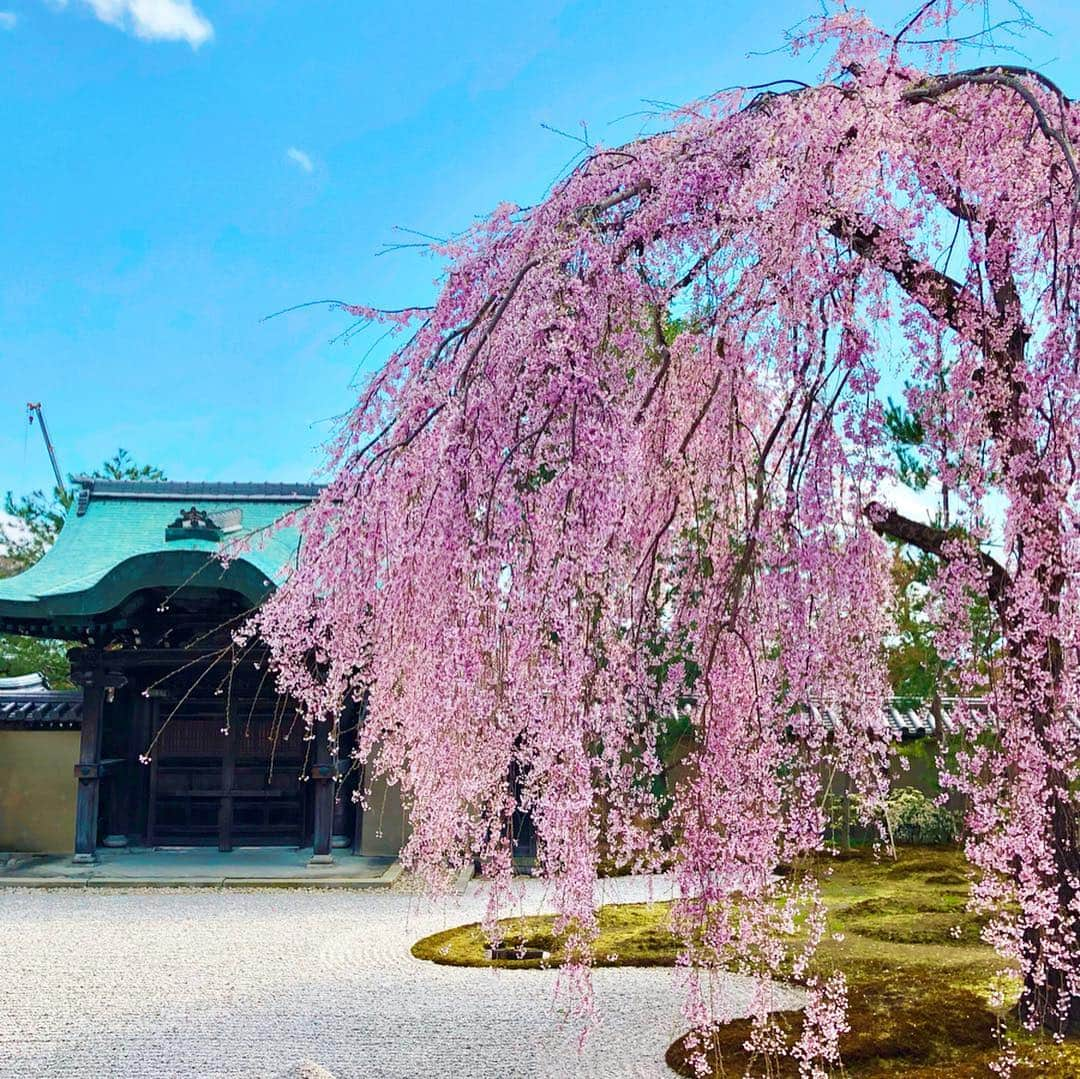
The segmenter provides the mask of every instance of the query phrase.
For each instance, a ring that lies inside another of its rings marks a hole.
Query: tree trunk
[[[1051,799],[1050,837],[1054,868],[1039,881],[1042,892],[1055,897],[1057,917],[1071,919],[1068,925],[1055,925],[1048,929],[1030,925],[1023,932],[1022,944],[1027,971],[1019,1007],[1020,1018],[1028,1025],[1042,1027],[1055,1034],[1080,1035],[1080,917],[1071,916],[1080,883],[1080,836],[1076,812],[1069,799],[1070,779],[1061,772],[1049,774],[1046,785]],[[1048,733],[1056,720],[1054,705],[1063,674],[1060,641],[1034,637],[1012,606],[1011,579],[1002,566],[980,551],[980,560],[987,573],[988,597],[998,612],[1007,643],[1007,662],[1016,679],[1009,694],[1014,698],[1013,710],[1030,709],[1030,728],[1024,736],[1036,741],[1051,760],[1056,755]],[[875,530],[938,556],[947,565],[944,530],[913,521],[875,502],[864,509]],[[1056,614],[1065,580],[1050,560],[1050,570],[1040,573],[1046,611]],[[1024,654],[1041,654],[1050,689],[1025,673],[1030,662]],[[939,701],[935,695],[932,706],[938,738],[944,733]],[[1023,874],[1035,868],[1018,862],[1014,870],[1017,887],[1025,887]],[[1034,504],[1042,504],[1042,475],[1034,479]],[[1064,961],[1055,958],[1055,951],[1066,954]]]
[[[1073,966],[1063,970],[1050,959],[1043,960],[1047,944],[1056,943],[1045,939],[1045,931],[1031,926],[1024,933],[1024,947],[1029,957],[1036,961],[1030,967],[1042,972],[1045,981],[1037,981],[1035,973],[1028,973],[1018,1007],[1020,1018],[1026,1025],[1042,1027],[1053,1034],[1080,1036],[1080,986],[1076,982],[1075,963],[1080,951],[1080,924],[1075,922],[1060,932],[1068,944],[1068,954],[1073,960]],[[1058,911],[1070,911],[1077,894],[1075,884],[1080,878],[1080,848],[1075,811],[1057,796],[1053,816],[1054,879],[1044,881],[1044,888],[1058,897]]]

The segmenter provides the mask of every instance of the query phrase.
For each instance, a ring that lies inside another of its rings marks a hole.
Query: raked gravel
[[[561,1016],[554,997],[556,972],[475,970],[440,966],[411,958],[410,945],[421,936],[483,916],[484,896],[474,881],[462,896],[434,903],[405,891],[0,889],[0,1077],[289,1077],[293,1079],[367,1079],[377,1077],[522,1077],[671,1077],[662,1054],[683,1028],[679,1012],[681,993],[673,971],[661,969],[600,969],[593,976],[601,1021],[579,1053],[576,1027]],[[666,881],[623,878],[604,882],[603,902],[627,902],[670,897]],[[546,910],[542,882],[526,882],[523,913]],[[746,1000],[750,986],[732,977],[729,988],[735,1000]],[[779,1006],[797,1004],[795,992]]]

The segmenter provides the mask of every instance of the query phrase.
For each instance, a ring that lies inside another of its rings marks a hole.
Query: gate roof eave
[[[296,525],[280,521],[309,503],[318,489],[310,485],[261,484],[121,483],[85,480],[55,543],[36,564],[16,576],[0,580],[0,630],[42,637],[80,636],[133,593],[146,589],[225,590],[239,594],[252,606],[258,605],[281,583],[297,556],[300,538]],[[216,522],[227,522],[224,532]]]

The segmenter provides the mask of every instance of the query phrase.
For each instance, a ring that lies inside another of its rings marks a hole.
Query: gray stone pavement
[[[212,848],[184,847],[158,849],[127,848],[112,850],[100,848],[94,865],[76,865],[70,855],[0,855],[0,888],[9,887],[251,887],[288,885],[306,887],[386,887],[396,882],[402,867],[395,859],[358,856],[336,849],[331,864],[310,864],[312,849],[279,847],[238,848],[226,854]]]
[[[401,890],[0,889],[0,1077],[334,1077],[473,1077],[489,1079],[578,1076],[647,1079],[669,1075],[662,1052],[681,1029],[680,992],[672,970],[612,968],[595,972],[594,983],[601,1022],[578,1052],[576,1026],[563,1020],[554,999],[556,972],[492,971],[443,967],[411,958],[409,947],[419,936],[480,917],[485,904],[475,881],[459,896],[435,904]],[[649,896],[649,881],[630,878],[606,882],[603,901],[641,901]],[[522,913],[544,909],[542,884],[528,881]],[[735,1001],[746,1000],[750,987],[734,976],[724,985]],[[776,1006],[793,1006],[800,998],[792,990]],[[654,897],[665,898],[666,882],[657,881]]]

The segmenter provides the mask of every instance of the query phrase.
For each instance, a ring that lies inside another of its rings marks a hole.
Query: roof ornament
[[[220,541],[226,534],[240,530],[242,522],[242,509],[232,509],[220,511],[212,515],[206,511],[193,506],[189,509],[182,510],[179,515],[165,530],[165,541],[183,539],[206,539]]]

